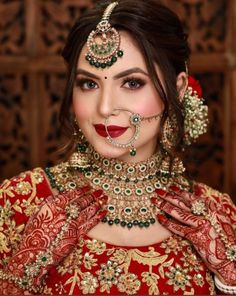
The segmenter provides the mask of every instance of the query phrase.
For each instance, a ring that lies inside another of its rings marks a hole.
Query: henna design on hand
[[[45,255],[49,248],[51,250],[50,261],[41,267],[40,272],[35,274],[33,285],[36,286],[40,284],[44,276],[52,266],[56,265],[70,253],[78,242],[79,237],[96,225],[106,214],[106,212],[101,212],[102,207],[107,201],[107,197],[103,194],[102,190],[92,191],[91,187],[87,186],[77,190],[68,192],[54,196],[50,196],[41,206],[39,210],[29,221],[25,229],[22,241],[18,250],[13,256],[4,272],[13,275],[16,279],[25,276],[25,267],[34,265],[41,251]],[[72,205],[71,209],[78,209],[78,216],[74,215],[74,219],[68,219],[67,207]],[[67,226],[63,232],[63,236],[59,237],[61,232],[67,222]]]
[[[157,218],[162,225],[171,231],[189,240],[192,244],[210,270],[216,274],[224,284],[228,285],[236,286],[236,269],[235,262],[228,259],[226,254],[227,250],[227,245],[236,245],[236,237],[229,218],[225,212],[221,203],[219,203],[212,198],[207,198],[203,199],[197,196],[193,193],[186,192],[176,188],[170,188],[173,189],[169,192],[162,190],[156,190],[158,195],[158,199],[155,198],[151,200],[155,204],[171,218],[168,218],[163,215],[158,214]],[[197,215],[192,213],[192,206],[196,201],[200,201],[206,205],[207,215]]]

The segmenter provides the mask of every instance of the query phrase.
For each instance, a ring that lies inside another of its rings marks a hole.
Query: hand
[[[163,226],[184,238],[187,238],[192,244],[210,270],[218,276],[221,281],[227,285],[236,286],[236,270],[235,266],[236,252],[234,255],[234,246],[236,251],[236,237],[229,218],[226,214],[221,203],[216,202],[215,198],[201,198],[192,193],[182,191],[176,187],[172,187],[169,193],[163,190],[156,190],[160,199],[153,198],[153,201],[158,207],[166,213],[169,218],[162,215],[158,215],[158,219]]]
[[[91,187],[87,186],[80,189],[49,197],[41,206],[38,212],[31,218],[26,226],[23,238],[18,251],[14,255],[10,261],[5,272],[21,279],[25,277],[33,282],[29,284],[34,287],[39,285],[45,275],[52,266],[57,264],[72,251],[81,235],[87,232],[99,222],[104,217],[105,213],[100,211],[102,206],[107,200],[106,196],[102,196],[102,190],[92,192]]]

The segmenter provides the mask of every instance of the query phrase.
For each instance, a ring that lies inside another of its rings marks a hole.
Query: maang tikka
[[[98,24],[95,30],[90,33],[87,40],[87,44],[88,52],[85,57],[88,62],[93,66],[100,68],[104,68],[112,66],[116,62],[118,58],[123,56],[123,52],[120,48],[120,35],[116,29],[112,27],[109,21],[111,13],[118,4],[118,2],[114,2],[109,4],[105,10],[103,16],[101,20]]]

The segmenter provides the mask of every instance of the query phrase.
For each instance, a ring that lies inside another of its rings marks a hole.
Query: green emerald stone
[[[122,227],[125,227],[127,223],[125,221],[121,221],[121,223],[120,223]]]
[[[133,226],[133,223],[131,222],[130,221],[127,225],[127,226],[130,230]]]
[[[106,68],[106,64],[104,63],[102,63],[101,66],[101,68],[104,68],[102,69]]]
[[[117,60],[117,57],[115,56],[113,56],[111,60],[114,64]]]
[[[115,207],[113,206],[109,206],[108,209],[110,211],[114,211]]]
[[[109,61],[105,64],[109,67],[112,66],[113,62],[112,64],[112,61]]]
[[[127,208],[123,211],[125,211],[125,213],[130,214],[132,212],[131,208]]]
[[[147,229],[150,225],[150,224],[147,220],[145,223],[144,221],[144,225]]]
[[[98,68],[102,65],[98,62],[97,62],[94,64],[96,68]]]
[[[151,224],[153,224],[157,221],[153,218],[151,218],[150,221]]]
[[[133,225],[137,226],[138,224],[139,226],[139,221],[138,220],[134,220],[133,223]]]
[[[109,220],[108,223],[109,225],[113,225],[114,221],[113,220]]]
[[[144,224],[141,220],[138,224],[139,227],[142,228],[144,227]]]
[[[45,256],[41,258],[42,263],[43,262],[46,262],[47,261],[47,257]]]
[[[91,56],[90,55],[86,55],[86,60],[89,61],[91,60]]]
[[[92,67],[95,63],[94,60],[90,60],[89,62],[91,66],[92,64]]]
[[[114,221],[115,224],[119,224],[120,223],[120,219],[118,218],[117,217]]]
[[[132,156],[135,156],[136,154],[136,150],[134,149],[133,148],[130,152],[131,157]]]
[[[124,51],[120,50],[117,52],[117,56],[120,57],[122,57],[124,53],[122,52]]]
[[[86,152],[87,146],[85,145],[79,144],[78,146],[78,150],[82,153]]]
[[[105,216],[102,220],[103,223],[106,223],[107,222],[107,218]]]

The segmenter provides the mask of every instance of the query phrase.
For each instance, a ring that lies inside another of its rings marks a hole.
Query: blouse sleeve
[[[13,253],[17,248],[22,236],[26,224],[30,216],[35,213],[39,206],[45,198],[52,194],[51,190],[44,173],[43,169],[39,168],[33,169],[35,170],[25,172],[9,180],[5,180],[0,186],[0,270],[6,266]]]

